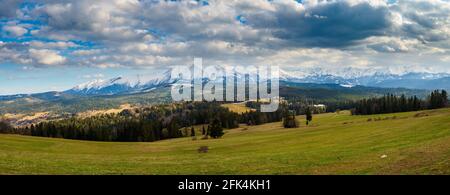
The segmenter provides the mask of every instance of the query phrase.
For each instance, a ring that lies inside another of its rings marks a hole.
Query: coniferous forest
[[[191,127],[195,125],[207,124],[210,129],[226,128],[227,129],[238,127],[240,123],[245,123],[251,125],[257,125],[269,122],[282,121],[282,116],[281,111],[270,113],[263,113],[259,111],[250,111],[245,113],[239,114],[232,112],[215,102],[208,103],[204,102],[184,103],[163,105],[141,108],[131,109],[127,109],[117,114],[105,114],[83,118],[75,117],[53,121],[43,122],[20,128],[7,128],[1,133],[12,133],[36,136],[84,140],[107,141],[121,141],[125,142],[138,141],[154,141],[185,136],[181,130],[184,127]],[[220,137],[224,134],[213,132],[212,138],[216,138]]]
[[[365,115],[378,114],[391,113],[402,112],[415,111],[427,109],[434,109],[446,107],[448,104],[448,96],[445,90],[440,91],[435,89],[425,100],[420,99],[415,96],[408,97],[404,96],[406,95],[396,96],[392,94],[388,94],[382,97],[366,99],[363,99],[358,102],[357,103],[354,109],[352,109],[352,114],[357,115]]]

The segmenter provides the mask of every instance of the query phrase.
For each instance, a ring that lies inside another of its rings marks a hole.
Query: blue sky
[[[30,93],[52,91],[61,91],[69,89],[79,84],[89,81],[103,79],[103,80],[121,76],[125,76],[147,74],[151,74],[153,71],[144,69],[124,67],[108,69],[92,67],[72,66],[64,66],[56,68],[32,68],[28,69],[21,67],[16,64],[2,64],[2,68],[0,70],[0,81],[2,87],[0,90],[0,94],[11,94]]]
[[[278,65],[287,70],[301,70],[307,68],[320,68],[337,74],[350,68],[363,74],[376,70],[400,74],[411,71],[420,72],[450,72],[450,3],[445,0],[305,0],[247,0],[235,1],[205,0],[171,1],[143,0],[60,0],[1,0],[0,15],[0,95],[22,93],[31,93],[56,90],[66,90],[76,85],[96,79],[107,79],[122,75],[153,75],[156,69],[163,69],[173,65],[190,65],[194,57],[203,57],[205,64],[226,65]]]

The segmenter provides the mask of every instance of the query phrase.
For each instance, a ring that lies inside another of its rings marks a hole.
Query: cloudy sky
[[[0,0],[0,94],[28,93],[55,90],[64,90],[81,83],[95,79],[105,79],[119,75],[150,74],[156,69],[165,68],[170,65],[192,65],[194,57],[203,57],[204,64],[225,65],[279,65],[285,70],[299,70],[319,67],[325,70],[338,72],[350,67],[361,72],[368,70],[381,70],[399,73],[407,71],[450,72],[450,2],[445,0],[295,0],[196,0],[190,1],[118,0]]]

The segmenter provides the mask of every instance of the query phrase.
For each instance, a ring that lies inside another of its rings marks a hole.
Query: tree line
[[[245,123],[251,125],[257,125],[270,122],[281,121],[282,116],[280,111],[269,113],[263,113],[258,110],[239,114],[230,111],[216,102],[185,102],[132,109],[126,109],[119,113],[111,114],[103,114],[84,118],[80,117],[74,117],[58,120],[42,122],[23,127],[13,128],[9,126],[6,128],[0,128],[0,133],[11,133],[35,136],[84,140],[107,141],[118,141],[131,142],[138,141],[147,142],[179,137],[190,136],[182,133],[181,129],[191,127],[202,124],[207,124],[208,129],[203,131],[204,135],[216,138],[223,135],[222,128],[230,129],[239,127],[239,123]]]
[[[353,115],[365,115],[378,114],[391,113],[402,112],[415,111],[427,109],[434,109],[446,107],[448,104],[448,98],[446,90],[438,91],[440,90],[435,90],[425,99],[420,99],[415,96],[407,97],[405,95],[397,96],[390,94],[385,95],[382,97],[363,99],[357,102],[354,109],[351,110]]]

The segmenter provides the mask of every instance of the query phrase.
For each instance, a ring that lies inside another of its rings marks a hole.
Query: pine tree
[[[223,130],[221,123],[221,121],[217,118],[215,118],[212,122],[209,127],[209,131],[208,131],[210,136],[213,138],[217,138],[222,137],[224,133]]]
[[[307,107],[305,112],[306,118],[306,125],[308,125],[312,120],[312,113],[310,107]]]
[[[12,129],[13,129],[11,125],[6,121],[0,121],[0,133],[11,133]]]
[[[448,100],[449,102],[448,97],[447,91],[443,90],[442,89],[441,96],[443,103],[442,107],[443,106],[444,107],[448,106]]]
[[[195,131],[194,127],[191,127],[191,136],[194,137],[195,135]]]
[[[178,123],[178,120],[175,118],[173,118],[170,122],[168,128],[167,127],[168,133],[170,138],[174,138],[181,137],[181,133],[179,129],[180,129],[180,127]]]
[[[206,132],[204,124],[202,127],[202,135],[206,135]]]

